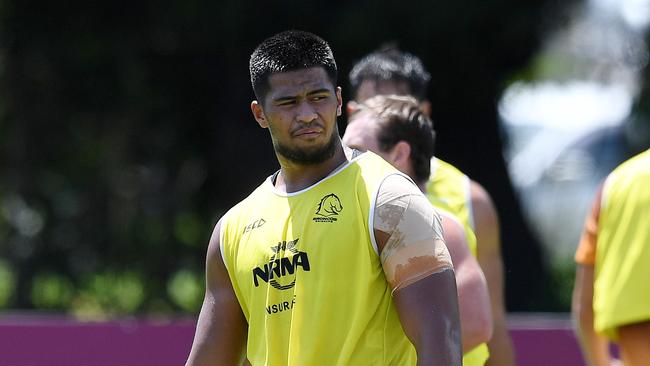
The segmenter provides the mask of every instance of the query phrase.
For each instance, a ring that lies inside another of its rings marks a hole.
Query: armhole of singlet
[[[228,214],[229,212],[223,216],[221,220],[221,224],[219,227],[219,233],[218,233],[220,241],[219,243],[222,260],[227,270],[229,267],[227,263],[226,264],[226,259],[224,247],[225,243],[224,238],[224,227],[226,223]]]
[[[381,181],[373,193],[370,205],[368,221],[368,225],[369,235],[373,249],[379,258],[379,254],[378,247],[375,236],[374,227],[374,218],[376,205],[379,192],[384,181],[388,176],[387,174]]]

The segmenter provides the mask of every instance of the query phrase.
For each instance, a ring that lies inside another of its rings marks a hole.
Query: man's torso
[[[374,154],[363,154],[345,167],[307,189],[289,195],[275,191],[270,181],[266,181],[250,196],[227,214],[222,229],[222,244],[223,256],[236,293],[249,324],[248,357],[253,365],[353,365],[413,364],[415,360],[414,350],[402,330],[381,266],[369,225],[369,219],[379,185],[385,177],[397,172]]]

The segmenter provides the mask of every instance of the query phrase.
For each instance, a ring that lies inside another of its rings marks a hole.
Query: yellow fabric
[[[621,325],[650,320],[650,149],[618,166],[607,178],[603,189],[596,254],[594,292],[594,328],[614,341],[618,338],[617,329]]]
[[[467,352],[463,356],[463,366],[479,366],[485,365],[489,357],[489,350],[487,344],[483,343],[478,346]]]
[[[459,170],[450,164],[434,157],[431,164],[431,175],[426,187],[426,193],[427,197],[434,207],[448,212],[457,218],[464,227],[469,248],[473,256],[477,258],[477,242],[474,230],[473,216],[471,203],[470,182],[469,178]],[[488,345],[484,343],[464,354],[462,363],[466,366],[483,366],[489,357]]]
[[[475,258],[477,255],[477,243],[474,231],[473,215],[472,211],[470,189],[470,181],[468,177],[452,165],[436,158],[432,158],[431,175],[426,187],[426,193],[427,197],[434,207],[439,208],[448,212],[455,216],[463,226],[467,235],[467,239],[470,250]]]
[[[229,212],[222,222],[222,253],[236,294],[249,324],[247,354],[252,365],[286,366],[323,365],[416,365],[415,349],[404,334],[385,278],[371,233],[370,220],[378,187],[386,176],[400,173],[373,153],[364,153],[340,170],[307,189],[287,195],[276,191],[269,179]]]

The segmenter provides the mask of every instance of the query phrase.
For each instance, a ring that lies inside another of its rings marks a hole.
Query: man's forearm
[[[597,334],[592,328],[584,327],[579,327],[578,332],[579,340],[585,360],[589,366],[610,366],[612,361],[609,351],[609,343],[607,339]]]

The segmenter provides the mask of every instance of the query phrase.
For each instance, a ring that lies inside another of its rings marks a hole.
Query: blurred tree
[[[442,2],[386,1],[273,3],[249,1],[80,2],[48,3],[29,1],[2,1],[0,16],[0,255],[15,273],[2,275],[15,281],[15,294],[0,305],[16,308],[69,308],[81,314],[197,311],[196,286],[201,289],[205,247],[216,219],[277,167],[267,133],[259,129],[250,116],[249,104],[253,96],[248,79],[248,57],[257,43],[273,33],[290,28],[310,30],[330,41],[340,65],[340,85],[348,85],[345,77],[354,61],[386,40],[397,40],[404,48],[422,56],[433,75],[432,95],[440,156],[457,164],[491,191],[502,218],[509,310],[543,310],[552,297],[544,284],[545,270],[542,252],[523,221],[504,167],[495,104],[505,80],[528,63],[544,34],[544,19],[555,16],[569,3],[545,0],[524,3],[512,0]],[[66,299],[53,299],[51,294],[65,289]]]

